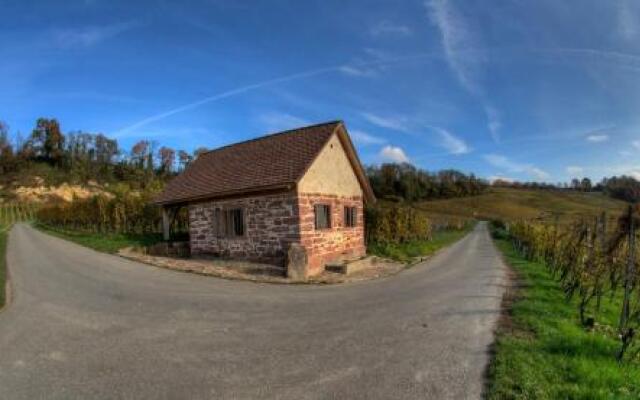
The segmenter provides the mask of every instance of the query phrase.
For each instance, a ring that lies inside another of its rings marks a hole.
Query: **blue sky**
[[[57,117],[65,131],[83,130],[117,137],[122,147],[129,148],[136,140],[151,139],[176,148],[191,150],[199,146],[214,147],[292,127],[337,119],[344,119],[364,162],[408,161],[427,169],[455,168],[489,178],[500,177],[522,180],[564,181],[583,174],[599,180],[603,175],[630,174],[640,178],[640,4],[633,0],[605,1],[509,0],[303,1],[112,1],[102,0],[56,1],[0,0],[0,53],[0,118],[10,125],[12,132],[30,133],[37,116]]]

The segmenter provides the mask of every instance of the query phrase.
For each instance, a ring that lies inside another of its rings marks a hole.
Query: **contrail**
[[[138,128],[148,124],[187,110],[195,108],[204,104],[230,97],[267,86],[322,74],[324,73],[336,71],[338,67],[327,67],[303,72],[295,74],[272,79],[244,86],[206,97],[197,101],[180,106],[171,110],[148,117],[122,129],[114,133],[114,137],[120,137]]]
[[[168,117],[178,113],[198,107],[202,105],[238,95],[258,89],[282,83],[316,76],[328,73],[344,71],[349,68],[368,67],[395,64],[411,61],[416,61],[435,58],[443,58],[443,53],[420,53],[401,57],[358,63],[345,64],[310,70],[263,81],[222,92],[143,119],[117,131],[112,135],[117,138],[121,137],[145,125]],[[631,69],[635,71],[640,70],[640,57],[632,54],[606,51],[586,48],[501,48],[495,49],[488,48],[482,49],[461,50],[457,53],[495,52],[514,51],[565,54],[597,57],[614,62],[620,67]]]
[[[151,123],[165,118],[178,113],[198,107],[202,105],[241,94],[258,89],[277,84],[307,78],[333,72],[338,72],[346,68],[367,67],[391,64],[408,61],[428,58],[439,57],[437,54],[425,53],[391,59],[349,64],[345,64],[306,71],[259,82],[230,90],[207,97],[143,119],[131,125],[117,131],[112,135],[117,139],[136,129]]]

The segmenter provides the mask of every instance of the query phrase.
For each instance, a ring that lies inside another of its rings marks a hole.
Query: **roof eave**
[[[176,198],[168,200],[155,200],[151,203],[160,206],[174,206],[187,204],[206,200],[210,200],[233,197],[242,197],[246,195],[253,195],[258,193],[278,191],[287,191],[292,189],[295,187],[295,183],[285,183],[287,184],[270,185],[262,186],[246,189],[222,192],[213,193],[182,198]]]

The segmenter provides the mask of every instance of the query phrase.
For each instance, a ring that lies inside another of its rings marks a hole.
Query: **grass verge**
[[[6,295],[5,291],[6,287],[7,272],[6,261],[6,251],[8,232],[7,227],[0,225],[0,309],[2,309],[5,304],[6,300]]]
[[[161,234],[113,234],[91,233],[83,232],[51,227],[43,224],[35,224],[34,226],[44,232],[60,238],[74,242],[83,246],[91,248],[98,251],[109,253],[117,253],[118,250],[125,247],[139,247],[152,245],[163,240]]]
[[[474,224],[469,224],[466,228],[459,230],[445,230],[434,233],[431,240],[421,240],[398,244],[369,244],[368,249],[369,253],[375,255],[406,263],[412,262],[415,258],[429,256],[441,249],[457,241],[463,237],[473,228]]]
[[[605,301],[597,317],[599,324],[590,332],[580,326],[576,303],[566,301],[562,290],[542,263],[528,261],[522,258],[507,240],[497,240],[496,244],[517,274],[517,291],[509,312],[504,318],[498,333],[495,346],[495,354],[489,369],[486,399],[640,399],[640,365],[636,363],[617,364],[615,354],[619,344],[611,327],[616,325],[618,305],[615,301]]]

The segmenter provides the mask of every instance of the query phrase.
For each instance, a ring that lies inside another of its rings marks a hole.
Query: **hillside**
[[[418,208],[430,214],[486,219],[497,219],[510,220],[542,218],[549,220],[553,219],[557,214],[563,222],[584,216],[595,215],[605,210],[612,215],[620,213],[627,203],[613,199],[597,192],[551,191],[504,188],[491,188],[481,195],[459,198],[425,201],[418,203]]]

